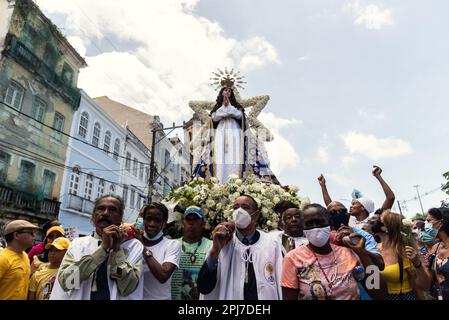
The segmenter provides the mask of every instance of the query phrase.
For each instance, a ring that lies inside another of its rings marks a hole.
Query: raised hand
[[[372,172],[373,176],[377,178],[381,176],[382,170],[380,167],[374,165],[373,168],[374,168]]]
[[[326,185],[326,181],[322,173],[318,178],[318,183],[319,181],[320,186],[324,186]]]
[[[217,225],[213,231],[212,234],[212,239],[213,243],[212,248],[212,253],[217,256],[221,250],[232,238],[233,234],[233,230],[232,225],[231,225],[227,223],[222,223],[218,225]]]

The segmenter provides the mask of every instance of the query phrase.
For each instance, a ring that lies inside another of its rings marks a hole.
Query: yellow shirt
[[[59,268],[54,269],[46,268],[39,271],[35,272],[31,278],[30,283],[29,292],[36,292],[35,300],[48,300],[50,296],[56,277]]]
[[[387,282],[388,294],[397,294],[401,293],[400,272],[399,263],[386,266],[382,272],[381,270],[381,275],[386,282]],[[404,268],[403,272],[402,293],[407,293],[413,290],[410,284],[408,272],[414,270],[413,266],[409,260],[405,258],[403,261],[403,268]]]
[[[30,274],[30,264],[28,256],[25,252],[17,253],[7,248],[0,251],[0,300],[27,300]]]

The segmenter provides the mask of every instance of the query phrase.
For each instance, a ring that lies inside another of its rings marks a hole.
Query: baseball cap
[[[20,230],[25,229],[40,229],[40,228],[33,224],[27,221],[23,220],[15,220],[10,222],[5,226],[4,231],[4,235],[7,235]]]
[[[64,229],[60,226],[54,226],[49,229],[48,230],[46,234],[47,237],[51,232],[56,231],[57,231],[62,234],[60,235],[65,235],[65,233]]]
[[[197,206],[189,206],[185,211],[183,215],[183,218],[185,218],[189,215],[191,214],[195,214],[198,218],[203,219],[204,215],[204,214],[201,208]]]
[[[64,237],[57,237],[53,242],[46,245],[45,248],[45,249],[49,249],[52,247],[54,247],[59,250],[67,250],[70,246],[71,243],[70,240]]]

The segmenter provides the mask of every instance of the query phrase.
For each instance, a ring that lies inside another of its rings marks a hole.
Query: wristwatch
[[[147,258],[152,257],[153,255],[152,251],[148,249],[145,249],[143,252],[144,257]]]

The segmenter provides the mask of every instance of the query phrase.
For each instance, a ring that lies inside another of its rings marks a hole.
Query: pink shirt
[[[358,286],[353,274],[354,268],[360,264],[358,257],[349,248],[338,246],[331,244],[332,252],[325,255],[316,254],[316,257],[308,246],[301,246],[291,251],[285,256],[282,269],[281,286],[286,288],[299,289],[298,299],[305,300],[357,300],[360,298]]]

